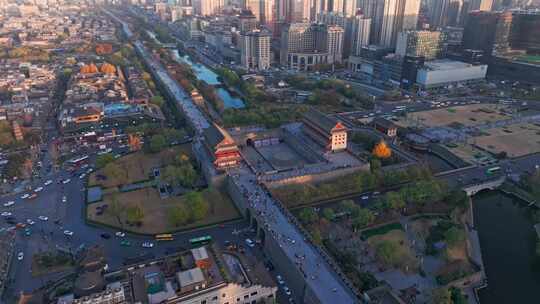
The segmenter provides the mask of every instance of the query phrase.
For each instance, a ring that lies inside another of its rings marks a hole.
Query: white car
[[[277,275],[276,277],[277,281],[280,285],[284,285],[285,283],[285,282],[282,277],[281,275]]]
[[[62,181],[63,184],[67,184],[71,182],[71,179],[69,178],[67,179]]]
[[[250,239],[249,238],[245,240],[246,244],[250,247],[253,248],[255,246],[255,242],[254,242]]]
[[[51,184],[52,184],[53,181],[52,180],[49,180],[45,181],[44,185],[47,186]]]
[[[66,196],[63,196],[62,198],[62,202],[65,203],[67,202],[67,200]]]
[[[86,173],[82,173],[79,177],[80,179],[84,179],[86,177]]]
[[[23,195],[22,194],[21,199],[26,199],[31,195],[27,193]]]
[[[368,195],[365,195],[361,197],[362,200],[366,200],[370,198],[369,197]]]
[[[34,189],[34,193],[35,191],[37,193],[42,191],[43,189],[43,187],[36,187],[38,188]]]
[[[145,248],[153,248],[154,246],[155,245],[151,242],[144,242],[143,244],[142,242],[142,247]]]
[[[42,221],[47,221],[48,219],[48,217],[46,216],[39,216],[38,219]]]
[[[125,233],[123,232],[119,232],[121,231],[115,233],[116,236],[121,238],[125,237]]]
[[[4,207],[9,207],[15,204],[15,202],[13,201],[9,201],[3,204]]]
[[[35,223],[33,220],[29,219],[28,218],[26,222],[28,223],[26,224],[32,225],[36,224]]]
[[[10,212],[2,212],[0,215],[4,217],[10,216],[13,214]]]
[[[64,233],[64,235],[69,236],[73,236],[74,233],[72,231],[66,230],[62,233]]]
[[[290,296],[291,294],[291,290],[286,286],[284,286],[283,289],[286,295]]]
[[[18,255],[18,257],[17,257],[19,261],[22,261],[24,257],[24,253],[23,252],[19,252]]]

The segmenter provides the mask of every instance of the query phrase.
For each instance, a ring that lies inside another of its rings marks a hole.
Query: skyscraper
[[[418,20],[418,15],[420,7],[420,0],[359,0],[359,7],[365,16],[372,19],[370,41],[373,44],[377,44],[389,48],[394,47],[397,39],[397,34],[403,30],[416,29],[416,25]]]
[[[262,30],[254,30],[246,33],[241,36],[241,65],[247,69],[253,69],[262,70],[270,68],[271,58],[270,48],[271,40],[271,33],[264,29]]]
[[[265,24],[267,27],[273,31],[275,30],[275,23],[277,19],[276,16],[277,9],[276,4],[276,0],[263,0],[262,11],[262,18],[261,23]]]
[[[463,0],[439,0],[437,1],[432,1],[432,2],[429,8],[430,26],[435,29],[435,28],[449,26],[454,26],[458,25],[463,5]]]
[[[263,13],[262,7],[264,0],[246,0],[245,3],[245,9],[249,10],[254,15],[257,20],[257,21],[261,22],[262,17]]]
[[[195,13],[202,16],[208,16],[218,14],[224,6],[224,0],[193,0],[193,5]]]
[[[346,42],[350,40],[350,47],[351,48],[347,49],[348,45],[349,44],[345,43],[346,47],[345,54],[350,54],[358,56],[360,54],[362,47],[369,45],[369,41],[371,24],[371,19],[366,18],[362,15],[358,15],[350,18],[349,17],[350,23],[349,25],[351,29],[351,34],[348,38],[346,32]]]
[[[343,11],[344,15],[348,17],[354,16],[356,15],[357,7],[357,0],[344,0]]]
[[[469,14],[463,35],[462,48],[467,49],[482,50],[486,56],[490,56],[496,52],[503,52],[509,48],[510,33],[512,24],[512,14],[509,12],[490,12],[476,11]]]
[[[444,55],[446,48],[446,41],[445,34],[439,31],[418,31],[404,31],[398,34],[396,49],[395,53],[404,57],[408,55],[415,57],[422,57],[428,60],[438,59]]]
[[[470,4],[469,11],[479,10],[482,11],[491,11],[493,3],[493,0],[469,0],[471,1]]]
[[[327,26],[326,33],[326,40],[327,44],[326,48],[328,53],[328,63],[342,63],[343,53],[344,30],[341,26],[335,25]]]

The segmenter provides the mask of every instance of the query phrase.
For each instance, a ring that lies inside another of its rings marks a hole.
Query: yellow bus
[[[170,241],[174,240],[174,238],[172,234],[157,234],[159,235],[155,235],[155,237],[156,241]]]

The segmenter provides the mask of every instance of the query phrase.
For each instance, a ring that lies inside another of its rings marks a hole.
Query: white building
[[[370,32],[371,28],[371,18],[366,18],[362,15],[358,15],[351,18],[351,47],[350,54],[355,55],[360,55],[360,50],[361,52],[362,47],[369,45]]]
[[[485,79],[487,71],[487,65],[474,65],[463,62],[444,59],[445,60],[436,60],[425,63],[424,67],[419,69],[417,75],[416,83],[424,89],[428,89],[433,88],[464,83],[481,81]]]
[[[241,36],[241,62],[244,67],[248,69],[264,70],[269,68],[271,63],[271,53],[270,49],[271,45],[271,33],[265,30],[253,30],[246,33]]]

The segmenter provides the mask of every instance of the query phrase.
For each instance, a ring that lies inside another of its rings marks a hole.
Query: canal
[[[190,59],[188,55],[180,56],[177,50],[173,50],[173,56],[176,61],[182,63],[187,64],[191,67],[195,74],[198,79],[205,82],[210,85],[216,86],[216,93],[223,101],[225,108],[233,108],[237,109],[244,108],[245,106],[244,102],[239,98],[232,96],[226,89],[219,87],[223,85],[219,80],[217,74],[205,66],[199,63],[194,62]]]
[[[478,230],[483,260],[488,281],[488,287],[480,290],[479,295],[481,304],[540,303],[540,276],[532,271],[532,265],[534,257],[536,235],[530,215],[531,209],[520,201],[496,191],[482,192],[473,197],[475,225]]]

